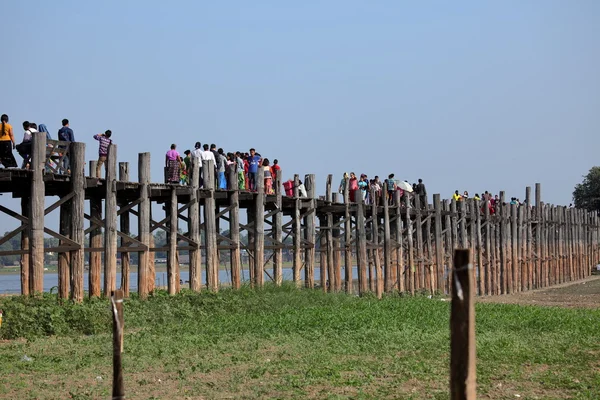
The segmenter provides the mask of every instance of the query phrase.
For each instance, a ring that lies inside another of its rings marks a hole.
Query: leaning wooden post
[[[293,267],[293,280],[296,286],[300,288],[301,282],[300,273],[302,268],[301,249],[302,232],[301,229],[301,201],[299,197],[299,192],[298,188],[299,182],[299,176],[294,174],[293,194],[294,202],[295,202],[293,219],[293,246],[294,250]]]
[[[125,298],[129,298],[130,276],[130,253],[127,251],[121,251],[121,281],[120,286]],[[120,214],[120,231],[127,235],[130,235],[130,215],[128,211]],[[119,181],[125,182],[129,181],[129,162],[119,162]],[[121,247],[125,247],[126,245],[124,238],[121,238]]]
[[[217,243],[215,204],[215,192],[214,165],[212,161],[208,160],[203,160],[202,168],[204,175],[204,188],[209,191],[208,197],[204,201],[205,240],[206,256],[206,279],[209,290],[218,291],[218,269],[219,265]]]
[[[455,268],[452,273],[452,297],[450,327],[451,336],[450,395],[451,400],[476,400],[476,356],[474,296],[472,266],[470,258],[472,253],[466,249],[455,250],[454,263]]]
[[[178,203],[176,189],[174,186],[171,190],[171,196],[170,200],[167,204],[168,215],[169,219],[168,228],[169,226],[168,237],[168,241],[169,247],[167,263],[168,293],[171,295],[177,294],[179,283],[179,267],[177,253],[177,244],[178,240],[177,236],[178,232]]]
[[[256,191],[254,207],[255,214],[254,229],[254,269],[255,267],[254,282],[257,288],[264,286],[264,266],[265,262],[264,257],[264,247],[265,243],[264,234],[265,187],[264,184],[264,172],[263,167],[259,167],[257,172]]]
[[[150,255],[150,238],[151,234],[150,229],[150,207],[151,207],[149,195],[150,171],[150,153],[140,153],[138,160],[138,169],[139,191],[140,204],[138,206],[138,225],[139,239],[146,248],[138,253],[138,293],[140,298],[144,299],[148,296],[149,290],[148,284]]]
[[[111,300],[113,320],[113,379],[112,400],[121,400],[125,398],[124,393],[124,384],[122,366],[123,340],[124,321],[123,304],[123,290],[116,290],[111,293]]]
[[[445,264],[444,259],[444,253],[442,237],[442,210],[440,194],[433,194],[434,218],[434,232],[435,250],[436,270],[435,268],[437,284],[436,290],[442,294],[444,290],[443,279],[443,273]]]
[[[239,185],[234,184],[230,191],[229,204],[231,208],[229,212],[229,216],[230,238],[232,246],[230,250],[230,262],[232,285],[233,289],[239,289],[241,286],[241,264],[240,241],[239,218]],[[230,182],[237,182],[237,177],[238,175],[235,168],[230,168]]]
[[[58,293],[60,299],[68,299],[70,292],[70,272],[71,268],[70,264],[70,252],[66,251],[58,253]],[[68,201],[60,206],[60,212],[59,233],[67,238],[71,238],[71,206]],[[67,245],[67,243],[61,240],[61,246]]]
[[[84,223],[85,219],[84,215],[85,211],[85,143],[73,142],[70,144],[71,150],[71,155],[70,159],[71,169],[71,189],[74,195],[71,201],[71,240],[75,242],[79,245],[78,249],[72,250],[70,255],[71,259],[70,267],[72,272],[71,275],[71,298],[77,302],[81,302],[84,297],[84,258],[85,236]]]
[[[43,179],[44,171],[45,167],[46,137],[45,133],[36,132],[32,134],[31,162],[32,176],[31,180],[29,232],[30,242],[29,259],[30,257],[30,294],[34,294],[43,292],[44,269],[44,225],[45,203],[45,185]]]
[[[89,297],[97,297],[101,295],[101,288],[102,258],[100,249],[103,247],[102,242],[102,227],[99,221],[102,221],[102,198],[98,196],[92,196],[89,200],[91,220],[89,224],[97,226],[89,232],[89,247],[97,250],[89,252],[89,264],[88,285]],[[96,159],[89,161],[89,173],[90,177],[96,177],[97,165]]]
[[[382,197],[384,217],[384,237],[383,242],[384,264],[384,280],[385,292],[392,292],[392,288],[394,283],[392,280],[392,271],[391,252],[392,254],[391,245],[391,234],[389,210],[388,200],[384,198],[388,191],[387,179],[383,186]]]
[[[273,235],[278,247],[273,250],[273,276],[276,286],[281,286],[283,279],[283,250],[280,244],[282,241],[283,236],[282,223],[283,212],[282,207],[282,183],[281,185],[282,174],[281,170],[277,170],[275,176],[273,177],[274,181],[275,204],[277,211],[273,217]]]
[[[315,254],[316,237],[315,218],[316,213],[315,188],[315,177],[313,174],[305,175],[305,185],[308,197],[308,210],[306,211],[305,222],[305,236],[307,248],[305,250],[305,286],[308,288],[314,288],[314,276]]]
[[[105,216],[106,220],[105,225],[104,282],[104,295],[107,296],[116,289],[116,266],[117,244],[117,205],[116,182],[117,146],[111,143],[108,150],[106,179]]]
[[[356,250],[358,274],[358,283],[359,295],[363,295],[368,291],[367,270],[368,261],[367,257],[366,238],[365,218],[364,211],[364,205],[362,195],[360,190],[355,190],[356,210]]]
[[[30,293],[30,284],[29,245],[30,247],[29,238],[29,231],[28,227],[26,227],[21,233],[21,250],[28,251],[21,255],[20,265],[21,279],[21,294],[27,297]],[[21,214],[29,219],[28,225],[30,222],[30,214],[29,210],[30,198],[29,193],[21,198]],[[24,225],[27,223],[23,222],[21,223]]]

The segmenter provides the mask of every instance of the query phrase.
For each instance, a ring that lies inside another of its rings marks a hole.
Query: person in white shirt
[[[201,155],[203,151],[202,152],[202,147],[200,142],[197,142],[196,141],[194,150],[191,153],[191,157],[194,158],[198,158],[200,161],[201,159]]]
[[[216,166],[216,160],[213,153],[209,150],[209,146],[208,144],[204,144],[203,149],[205,150],[201,152],[200,157],[201,161],[209,160],[213,162],[213,166]],[[202,183],[201,186],[205,186],[203,184],[205,179],[204,175],[204,171],[203,170],[201,175],[202,179]]]
[[[25,169],[28,168],[31,150],[32,133],[37,132],[36,125],[31,123],[28,121],[24,121],[23,124],[24,134],[22,143],[16,146],[17,151],[22,158],[23,158],[23,162],[21,168]]]

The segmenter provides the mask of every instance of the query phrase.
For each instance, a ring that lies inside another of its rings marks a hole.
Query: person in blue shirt
[[[250,154],[247,160],[249,165],[248,170],[249,188],[252,192],[256,190],[256,181],[257,177],[258,169],[261,163],[261,159],[260,155],[256,154],[255,148],[250,148]]]
[[[73,142],[75,141],[73,130],[69,126],[69,119],[62,119],[62,128],[59,129],[58,134],[58,141]],[[64,174],[68,174],[70,163],[68,148],[63,158],[63,165],[62,169]]]

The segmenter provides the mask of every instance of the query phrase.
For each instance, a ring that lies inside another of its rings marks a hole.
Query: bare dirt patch
[[[535,290],[516,294],[486,297],[481,297],[477,299],[478,302],[487,303],[521,304],[528,305],[553,306],[572,308],[600,308],[600,275],[594,275],[584,280],[562,284],[550,288]]]

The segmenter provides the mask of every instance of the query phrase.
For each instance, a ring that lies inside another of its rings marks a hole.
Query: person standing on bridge
[[[0,163],[6,168],[16,168],[17,164],[12,151],[16,145],[13,132],[12,126],[8,122],[9,120],[8,115],[4,114],[0,117],[1,124],[0,131]]]
[[[112,134],[111,130],[106,130],[104,134],[97,134],[92,137],[99,142],[99,156],[96,168],[96,178],[101,179],[101,168],[104,163],[105,169],[105,176],[108,167],[107,160],[110,145],[112,144],[112,140],[110,139]]]
[[[180,180],[180,168],[182,161],[180,154],[176,150],[176,145],[172,144],[169,151],[166,154],[165,162],[166,172],[166,179],[167,183],[171,183],[178,184]]]
[[[422,209],[426,209],[427,207],[427,193],[425,185],[422,179],[418,179],[418,183],[416,186],[416,192],[419,197],[420,203],[420,205]]]
[[[254,191],[256,190],[256,186],[257,182],[256,181],[258,170],[261,163],[261,159],[260,155],[256,154],[255,148],[251,148],[250,153],[248,159],[248,170],[249,190]]]
[[[73,130],[69,126],[69,119],[62,119],[62,128],[58,132],[58,140],[65,142],[75,142],[74,134]],[[65,149],[64,151],[62,171],[65,174],[69,174],[70,162],[68,151],[68,146],[62,146],[61,148]]]

